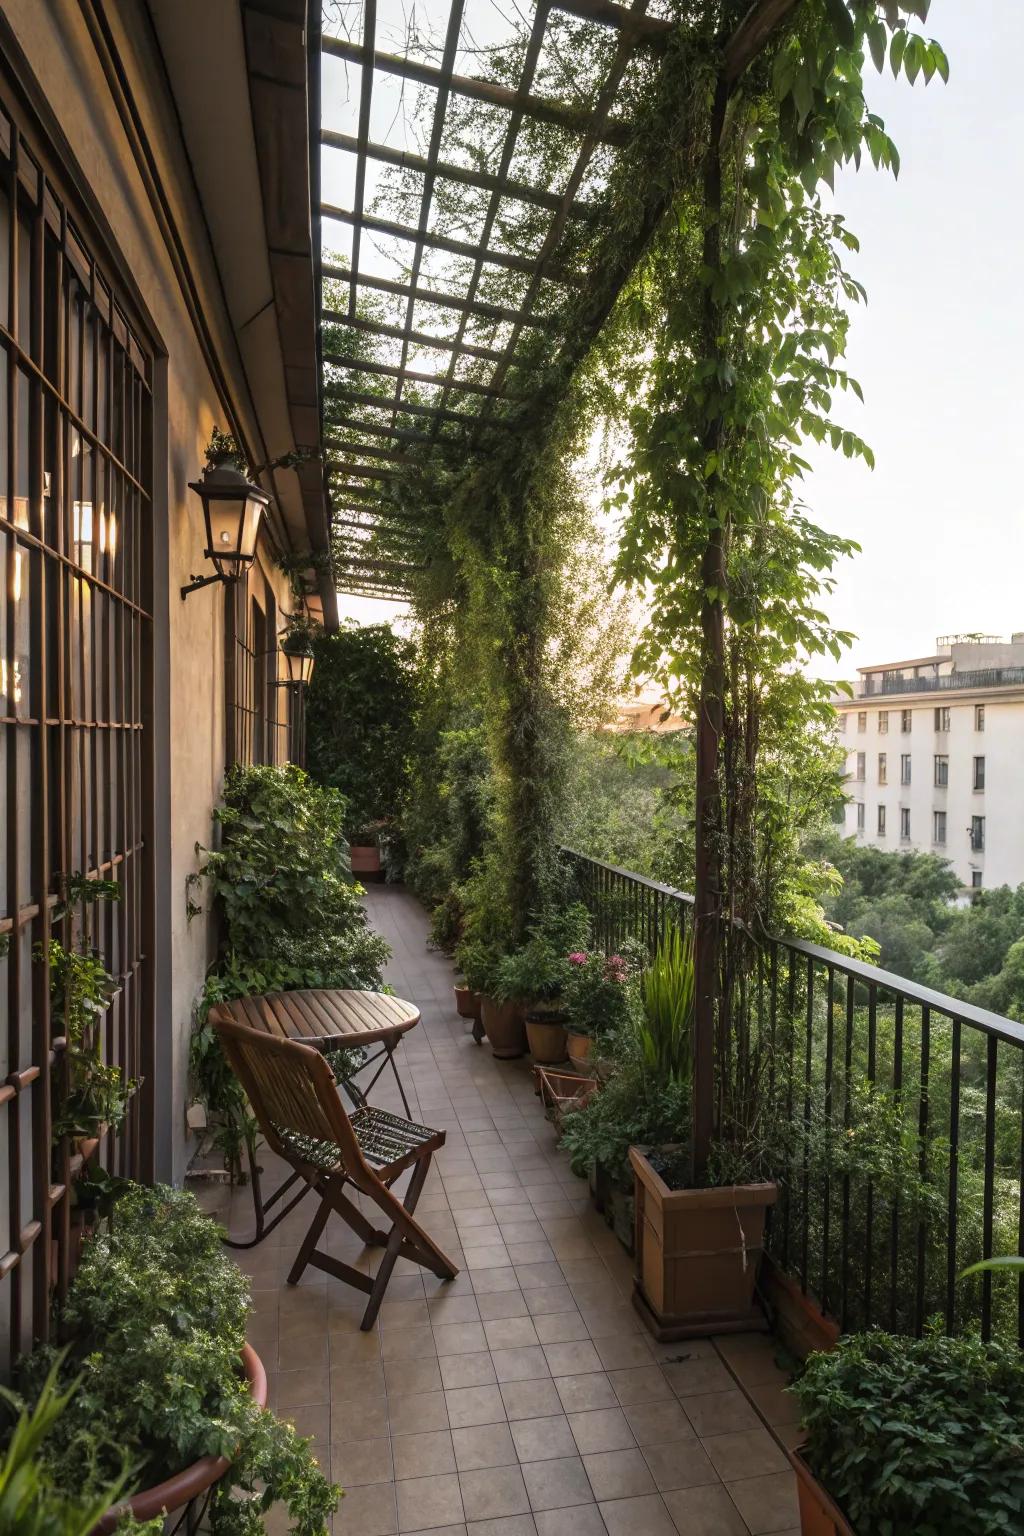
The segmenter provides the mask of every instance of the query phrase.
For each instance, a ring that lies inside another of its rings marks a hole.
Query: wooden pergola
[[[670,69],[667,45],[675,25],[648,0],[535,0],[508,56],[517,59],[514,83],[458,71],[466,24],[467,0],[451,0],[437,61],[419,56],[431,50],[386,51],[379,46],[377,0],[362,0],[359,36],[321,34],[312,44],[347,70],[355,120],[353,133],[320,124],[321,180],[335,179],[340,156],[351,193],[346,205],[318,198],[324,251],[339,239],[349,242],[346,260],[322,260],[320,319],[323,423],[339,591],[400,598],[419,569],[415,517],[388,498],[410,460],[432,444],[485,454],[488,442],[516,429],[532,402],[516,386],[528,354],[531,378],[556,397],[588,350],[666,211],[672,190],[658,177],[641,190],[642,216],[627,241],[610,229],[607,190],[617,157],[627,149],[633,131],[620,106],[631,69]],[[800,0],[755,0],[722,48],[722,83],[731,87]],[[554,99],[542,93],[543,61],[569,23],[576,48],[590,48],[597,62],[586,101]],[[374,136],[371,125],[385,81],[412,85],[425,154]],[[551,186],[524,179],[522,141],[537,125],[561,136],[566,173]],[[463,101],[481,104],[494,131],[492,144],[460,145],[451,120]],[[501,210],[511,204],[534,211],[536,238],[528,249],[511,249],[501,237]],[[374,535],[386,524],[391,548],[396,524],[408,533],[409,560],[374,556]],[[463,199],[474,238],[458,238],[449,212]],[[375,167],[391,177],[384,195],[370,195]],[[368,255],[382,254],[393,275],[374,271]],[[494,301],[495,285],[514,300]]]

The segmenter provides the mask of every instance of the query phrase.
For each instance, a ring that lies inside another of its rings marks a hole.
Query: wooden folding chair
[[[287,1279],[295,1285],[309,1263],[370,1295],[360,1328],[372,1328],[397,1258],[406,1257],[444,1279],[453,1279],[458,1269],[413,1217],[435,1151],[445,1143],[445,1132],[432,1130],[366,1104],[349,1116],[340,1100],[333,1072],[321,1053],[313,1047],[273,1037],[232,1020],[219,1019],[214,1023],[228,1060],[244,1088],[265,1140],[321,1198]],[[332,1210],[368,1245],[384,1246],[384,1256],[373,1279],[316,1247]],[[367,1197],[389,1218],[390,1231],[377,1229],[345,1193],[346,1184]],[[391,1187],[409,1167],[414,1170],[403,1202]]]

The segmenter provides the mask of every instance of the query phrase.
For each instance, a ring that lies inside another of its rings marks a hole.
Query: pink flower
[[[605,978],[610,981],[621,983],[626,980],[627,972],[626,962],[621,955],[616,954],[607,958],[605,965]]]
[[[576,966],[581,966],[586,964],[588,960],[588,956],[586,952],[577,951],[569,954],[568,959],[569,963]]]

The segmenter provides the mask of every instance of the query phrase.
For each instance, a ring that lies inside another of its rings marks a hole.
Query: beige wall
[[[167,715],[170,798],[170,868],[163,873],[169,914],[158,937],[167,995],[158,995],[158,1063],[169,1080],[156,1083],[157,1110],[164,1116],[158,1148],[158,1174],[182,1178],[188,1153],[184,1123],[188,1036],[194,1002],[212,951],[207,918],[186,923],[185,879],[195,868],[194,844],[209,840],[212,810],[220,790],[224,760],[224,590],[216,584],[180,601],[179,587],[204,569],[202,517],[199,502],[186,483],[197,477],[213,424],[228,426],[225,410],[192,322],[166,244],[88,32],[78,0],[5,0],[4,9],[29,65],[80,162],[85,183],[104,214],[121,257],[131,273],[164,356],[157,366],[156,403],[166,407],[166,436],[162,444],[158,425],[154,485],[155,516],[164,526],[168,595],[155,617],[169,662]],[[245,423],[247,392],[238,362],[225,344],[222,367],[238,417]],[[215,332],[231,335],[219,314],[221,299],[210,260],[210,269],[196,273],[205,290],[202,306]],[[287,584],[274,572],[279,604],[288,609]],[[180,173],[168,155],[167,177]]]

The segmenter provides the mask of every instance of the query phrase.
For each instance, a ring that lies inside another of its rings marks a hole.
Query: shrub
[[[56,1490],[80,1499],[100,1494],[130,1467],[133,1487],[151,1486],[208,1453],[231,1458],[230,1472],[215,1493],[209,1514],[213,1536],[253,1536],[263,1530],[262,1514],[280,1499],[287,1505],[296,1536],[321,1536],[339,1493],[320,1473],[305,1442],[288,1426],[255,1405],[240,1374],[239,1361],[249,1306],[248,1283],[223,1249],[219,1227],[202,1213],[191,1193],[136,1186],[118,1203],[116,1229],[87,1241],[64,1314],[71,1347],[57,1369],[62,1386],[80,1381],[40,1452],[47,1475]],[[34,1402],[43,1394],[56,1357],[50,1348],[39,1348],[25,1362],[23,1377],[27,1396]]]
[[[986,1536],[1020,1531],[1024,1509],[1024,1448],[1020,1437],[1024,1416],[1024,1357],[1013,1346],[932,1335],[917,1339],[879,1333],[845,1336],[831,1353],[812,1355],[793,1389],[799,1398],[808,1438],[804,1454],[809,1465],[857,1531],[882,1536]]]

